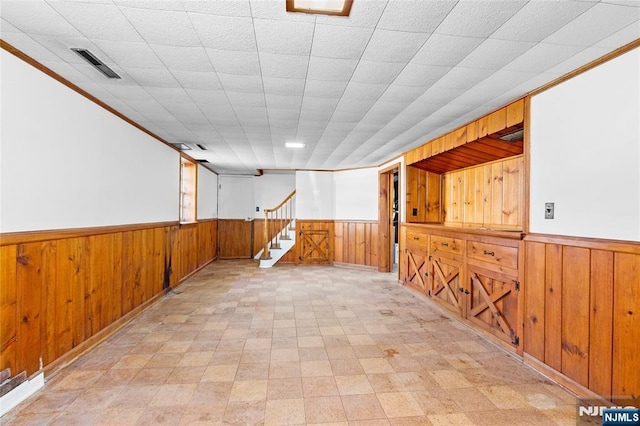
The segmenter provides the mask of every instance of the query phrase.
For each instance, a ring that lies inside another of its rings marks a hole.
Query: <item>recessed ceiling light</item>
[[[285,145],[286,148],[293,148],[297,149],[304,148],[305,146],[305,144],[300,142],[286,142]]]
[[[286,10],[290,12],[297,12],[315,14],[320,14],[342,16],[348,16],[352,5],[352,0],[286,0]]]
[[[172,145],[178,149],[183,151],[186,150],[191,150],[191,147],[184,143],[172,143]]]

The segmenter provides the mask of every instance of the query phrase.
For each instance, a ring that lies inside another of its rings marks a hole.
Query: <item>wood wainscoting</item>
[[[253,248],[253,244],[252,240],[254,222],[242,219],[218,219],[218,233],[219,255],[219,259],[247,259],[252,258]]]
[[[336,220],[334,223],[334,234],[335,241],[334,264],[341,265],[355,265],[361,267],[378,269],[378,221],[356,221]]]
[[[2,234],[0,240],[0,371],[10,367],[12,377],[26,370],[28,377],[44,368],[45,374],[50,374],[115,331],[153,302],[215,258],[217,243],[217,219],[180,225],[175,222],[50,231]]]
[[[298,219],[296,223],[296,264],[308,265],[309,264],[333,264],[334,260],[334,246],[335,242],[334,233],[334,220],[304,220]]]
[[[525,359],[539,369],[548,367],[555,379],[580,394],[584,394],[586,389],[614,402],[625,403],[620,397],[633,397],[636,404],[640,401],[640,353],[638,343],[640,339],[640,243],[635,243],[531,234],[525,237],[525,296],[524,345]]]

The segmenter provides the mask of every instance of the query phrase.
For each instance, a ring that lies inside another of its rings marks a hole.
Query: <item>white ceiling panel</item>
[[[362,55],[373,33],[373,28],[361,27],[353,27],[329,25],[316,25],[313,40],[311,55],[321,57],[347,59],[359,59]]]
[[[214,69],[219,73],[238,75],[260,75],[260,65],[257,52],[252,52],[225,50],[207,49],[206,51],[211,64],[212,64]]]
[[[358,63],[357,60],[349,59],[344,59],[322,58],[311,57],[309,63],[307,78],[315,80],[337,82],[346,82],[350,80]]]
[[[458,1],[456,5],[434,32],[439,34],[470,37],[487,37],[508,20],[528,2],[521,0],[512,0],[508,1],[500,0],[488,0],[486,1]]]
[[[361,60],[358,64],[352,78],[352,82],[375,84],[388,84],[392,83],[406,65],[406,63],[396,63]]]
[[[286,79],[304,79],[306,76],[309,63],[309,57],[307,56],[274,54],[265,52],[260,52],[260,65],[263,77],[274,77]]]
[[[252,21],[251,17],[239,17],[217,16],[207,15],[195,13],[189,13],[189,17],[202,43],[205,47],[222,50],[231,50],[252,51],[256,51],[256,44]]]
[[[384,62],[408,62],[418,51],[429,37],[429,35],[424,33],[414,33],[376,29],[362,57],[364,60]]]
[[[138,1],[114,0],[48,2],[43,0],[20,1],[2,0],[1,38],[170,142],[206,143],[211,149],[190,153],[211,160],[211,168],[219,172],[254,174],[257,168],[338,168],[376,165],[510,101],[640,37],[640,3],[634,0],[581,1],[469,0],[354,0],[350,18],[285,12],[283,0]],[[83,46],[122,75],[122,80],[109,80],[68,49]],[[286,140],[302,140],[308,147],[293,153],[282,146]]]
[[[411,60],[412,63],[437,66],[455,66],[465,57],[481,44],[484,39],[475,37],[464,37],[436,34],[432,34],[421,48]]]
[[[120,7],[121,10],[129,21],[134,25],[137,31],[144,39],[147,43],[186,47],[193,46],[201,46],[200,40],[194,29],[186,12],[161,10],[155,9],[143,9],[124,7]]]
[[[314,31],[314,27],[313,23],[282,21],[275,21],[260,19],[255,19],[253,22],[259,51],[263,52],[287,55],[309,55]]]
[[[615,5],[603,3],[598,3],[581,15],[548,37],[544,39],[545,43],[571,45],[587,47],[605,38],[610,36],[619,30],[626,27],[640,19],[640,8],[636,7]]]
[[[432,33],[435,30],[451,10],[455,6],[456,2],[447,0],[440,1],[390,0],[378,24],[378,28],[400,31],[406,31]]]

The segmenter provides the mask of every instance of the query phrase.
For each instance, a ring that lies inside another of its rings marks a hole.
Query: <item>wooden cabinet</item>
[[[522,333],[522,305],[520,275],[520,249],[522,234],[517,232],[487,232],[466,230],[434,225],[403,225],[401,230],[402,270],[407,272],[400,279],[407,287],[427,297],[440,306],[455,314],[458,318],[515,351],[522,354],[520,339]]]

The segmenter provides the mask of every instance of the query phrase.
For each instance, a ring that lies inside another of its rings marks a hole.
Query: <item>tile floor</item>
[[[139,425],[254,424],[277,425],[323,424],[342,425],[534,425],[576,424],[575,398],[425,302],[397,284],[396,275],[334,267],[288,266],[260,269],[252,261],[218,261],[211,264],[155,306],[48,381],[43,389],[0,419],[0,423],[11,425]]]

